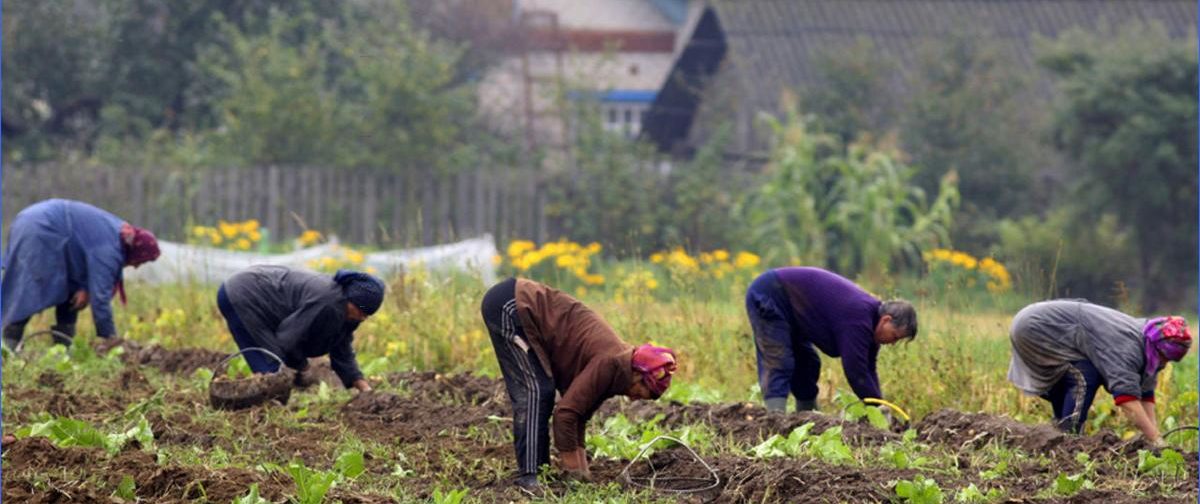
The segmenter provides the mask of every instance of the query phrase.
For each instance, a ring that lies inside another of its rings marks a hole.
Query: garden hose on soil
[[[641,450],[622,471],[619,476],[620,480],[630,485],[658,491],[683,494],[707,491],[717,487],[720,483],[718,472],[702,458],[689,446],[680,439],[664,435],[659,435],[644,445]],[[659,470],[649,457],[645,457],[652,473],[648,476],[633,476],[628,473],[637,461],[642,458],[651,447],[660,440],[667,440],[672,441],[685,448],[690,454],[694,460],[699,462],[712,477],[705,478],[678,476],[659,476]],[[678,484],[689,485],[685,488],[675,488]]]
[[[1165,441],[1165,438],[1172,434],[1183,431],[1187,430],[1191,430],[1200,431],[1200,427],[1196,426],[1182,426],[1170,430],[1160,435]]]
[[[56,330],[50,329],[37,331],[22,338],[12,350],[13,353],[19,355],[24,347],[25,343],[31,338],[45,334],[50,335],[56,343],[61,343],[68,347],[73,343],[73,338],[66,334]]]
[[[882,405],[894,411],[903,419],[906,424],[911,422],[910,416],[900,407],[890,402],[876,398],[868,398],[863,400],[864,403]]]

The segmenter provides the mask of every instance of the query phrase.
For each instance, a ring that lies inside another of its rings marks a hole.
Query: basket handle
[[[286,365],[280,357],[271,351],[261,347],[246,347],[225,357],[219,364],[219,366],[225,366],[234,358],[248,351],[257,351],[263,353],[277,361],[281,367],[286,367]]]

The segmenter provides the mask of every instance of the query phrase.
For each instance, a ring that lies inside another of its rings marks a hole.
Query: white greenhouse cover
[[[153,283],[187,282],[220,283],[236,272],[254,264],[275,264],[307,269],[309,262],[324,257],[341,257],[337,243],[327,243],[284,254],[268,254],[234,251],[163,241],[159,241],[161,255],[157,260],[137,268],[126,268],[124,274],[126,280]],[[366,253],[360,269],[374,268],[376,274],[386,277],[417,267],[433,272],[461,271],[479,274],[485,284],[490,285],[497,280],[492,260],[498,252],[491,234],[478,237],[454,243],[427,247]]]

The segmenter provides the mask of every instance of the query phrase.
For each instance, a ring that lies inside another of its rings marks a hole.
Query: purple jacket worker
[[[902,300],[881,301],[848,280],[834,273],[815,267],[787,267],[766,271],[752,283],[746,295],[746,309],[754,334],[760,385],[768,410],[785,411],[789,392],[795,396],[798,410],[816,410],[820,361],[816,348],[831,357],[840,357],[848,383],[859,398],[883,398],[875,365],[880,346],[916,337],[918,320],[912,304]]]

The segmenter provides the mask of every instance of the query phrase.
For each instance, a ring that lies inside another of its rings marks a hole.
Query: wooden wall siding
[[[561,234],[550,228],[544,210],[547,195],[530,168],[499,167],[435,176],[305,168],[274,167],[177,171],[49,164],[8,164],[3,169],[3,221],[5,232],[16,213],[34,202],[54,197],[74,199],[97,205],[170,241],[184,241],[191,225],[214,225],[218,220],[239,221],[254,218],[270,231],[272,241],[290,240],[302,232],[301,221],[312,229],[338,235],[342,241],[357,244],[400,246],[432,245],[491,232],[500,242],[511,238],[548,239]]]

